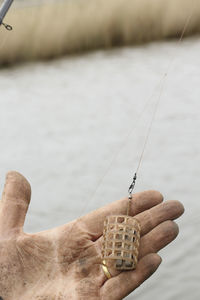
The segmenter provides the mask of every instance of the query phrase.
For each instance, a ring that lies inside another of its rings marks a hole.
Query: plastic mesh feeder
[[[140,236],[140,231],[141,231],[139,222],[134,218],[129,216],[121,215],[116,215],[106,217],[104,224],[104,228],[103,235],[104,239],[102,249],[102,256],[105,261],[115,260],[115,266],[117,270],[130,270],[135,269],[137,264],[138,259]]]

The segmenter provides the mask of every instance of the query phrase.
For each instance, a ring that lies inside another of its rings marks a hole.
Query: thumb
[[[24,224],[25,218],[28,208],[30,201],[31,193],[31,189],[30,185],[26,179],[19,173],[14,171],[12,171],[7,174],[2,199],[0,202],[0,235],[6,235],[21,231]]]

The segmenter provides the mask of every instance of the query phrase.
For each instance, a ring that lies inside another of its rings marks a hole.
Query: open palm
[[[142,232],[140,251],[140,259],[136,270],[126,272],[116,273],[114,269],[109,269],[113,277],[108,280],[104,275],[101,264],[101,254],[102,232],[104,219],[107,215],[116,214],[126,214],[127,198],[115,202],[63,226],[35,234],[27,234],[23,232],[23,226],[31,195],[30,185],[24,177],[16,172],[10,172],[7,176],[3,195],[0,205],[0,297],[4,300],[57,300],[70,299],[82,300],[86,299],[91,300],[96,299],[115,300],[122,299],[135,289],[157,269],[161,261],[157,252],[173,240],[178,235],[178,227],[172,220],[178,218],[184,211],[183,206],[177,201],[167,201],[162,203],[163,199],[159,192],[149,191],[135,194],[131,206],[131,215],[136,215],[141,224]]]

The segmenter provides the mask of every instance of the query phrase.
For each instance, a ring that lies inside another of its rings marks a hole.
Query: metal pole
[[[1,24],[3,25],[9,30],[10,30],[13,28],[9,25],[7,25],[3,23],[3,20],[7,13],[13,1],[14,0],[5,0],[0,8],[0,26]]]

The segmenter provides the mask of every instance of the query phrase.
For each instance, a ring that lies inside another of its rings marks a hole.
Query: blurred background
[[[90,211],[127,195],[127,190],[136,169],[146,134],[156,102],[160,94],[160,84],[167,72],[161,95],[161,99],[141,167],[139,171],[136,190],[156,189],[161,191],[166,199],[177,199],[183,202],[186,210],[185,215],[179,220],[180,234],[177,240],[160,253],[164,261],[156,274],[126,299],[150,300],[159,297],[163,300],[196,300],[200,298],[199,280],[200,218],[200,170],[200,82],[200,0],[96,0],[30,1],[16,0],[4,21],[14,27],[12,32],[6,31],[4,27],[0,27],[0,182],[2,190],[6,172],[11,169],[17,170],[26,176],[32,185],[32,199],[25,226],[26,232],[35,232],[51,228],[72,220]],[[177,42],[185,28],[183,42]]]

